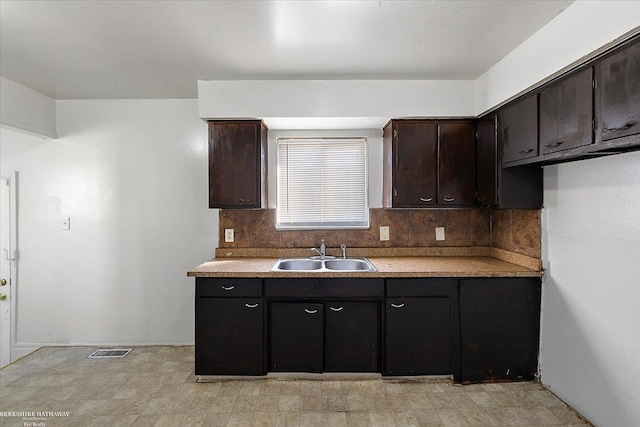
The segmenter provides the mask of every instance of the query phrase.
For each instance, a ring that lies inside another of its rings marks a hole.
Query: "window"
[[[367,149],[366,138],[331,138],[299,139],[277,138],[277,229],[316,229],[369,228],[368,194],[367,187]]]

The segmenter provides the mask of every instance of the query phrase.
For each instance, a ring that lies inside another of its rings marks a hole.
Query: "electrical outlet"
[[[59,226],[61,230],[70,230],[70,218],[68,217],[62,217],[60,218],[59,219]]]
[[[225,229],[225,233],[224,238],[225,238],[225,242],[228,243],[234,242],[234,229]]]
[[[435,236],[437,241],[444,241],[445,239],[445,228],[443,227],[436,227],[435,230]]]
[[[390,239],[390,234],[389,227],[387,226],[381,226],[380,229],[380,241],[389,241]]]

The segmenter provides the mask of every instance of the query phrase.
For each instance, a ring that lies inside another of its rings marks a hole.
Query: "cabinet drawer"
[[[196,293],[197,297],[258,297],[262,296],[262,279],[232,278],[196,278]]]
[[[347,279],[319,278],[315,279],[297,278],[286,278],[282,279],[269,279],[265,280],[265,292],[268,297],[380,297],[384,296],[384,279],[366,279],[359,278]]]
[[[386,293],[388,297],[415,296],[449,296],[451,285],[455,284],[458,279],[448,278],[420,278],[418,279],[388,279],[386,282]]]

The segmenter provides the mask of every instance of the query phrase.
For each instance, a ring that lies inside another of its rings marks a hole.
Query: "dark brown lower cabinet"
[[[270,370],[282,372],[306,372],[319,373],[323,371],[323,303],[287,302],[281,303],[271,303],[270,308]]]
[[[386,364],[385,375],[434,375],[451,373],[450,360],[450,332],[449,297],[437,297],[433,298],[386,298]]]
[[[195,343],[195,375],[262,375],[266,373],[264,361],[264,300],[260,298],[219,298],[199,297],[196,302]]]
[[[461,343],[461,382],[470,383],[498,380],[530,380],[535,378],[537,372],[539,343],[541,284],[540,278],[481,278],[477,279],[461,279],[459,283],[459,291]]]
[[[379,316],[380,308],[378,302],[341,302],[337,301],[325,303],[325,372],[379,372],[379,358],[378,344],[379,340]]]
[[[470,383],[500,380],[531,380],[537,375],[540,321],[541,279],[535,278],[402,278],[376,279],[266,279],[264,299],[261,279],[217,278],[198,278],[196,284],[195,375],[264,375],[268,372],[381,372],[385,375],[453,375],[456,382]]]
[[[378,344],[379,340],[379,304],[375,302],[348,302],[337,301],[322,303],[273,302],[270,306],[270,370],[284,372],[378,372],[379,360]]]

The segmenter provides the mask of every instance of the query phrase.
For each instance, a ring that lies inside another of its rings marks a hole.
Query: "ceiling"
[[[56,99],[104,99],[159,98],[191,99],[197,97],[196,80],[297,79],[476,79],[570,4],[567,0],[495,1],[392,1],[388,0],[300,1],[2,1],[0,5],[0,75]]]

